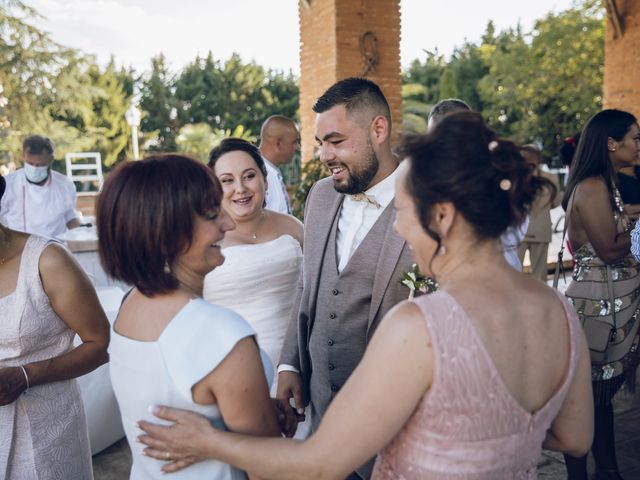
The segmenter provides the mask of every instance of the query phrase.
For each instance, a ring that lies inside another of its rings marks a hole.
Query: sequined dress
[[[592,382],[601,382],[623,375],[632,383],[640,358],[639,344],[640,340],[640,265],[629,252],[626,256],[610,264],[615,307],[615,339],[610,344],[605,353],[600,354],[591,350],[592,374]],[[609,293],[606,263],[598,257],[592,245],[588,243],[583,245],[574,252],[575,266],[572,277],[572,281],[566,291],[567,296],[573,304],[583,324],[591,319],[612,324],[611,309],[611,297]],[[628,230],[630,223],[625,213],[619,191],[614,187],[614,199],[616,207],[614,211],[614,219],[618,233]],[[592,348],[596,341],[594,335],[587,333],[587,340]],[[607,329],[602,329],[603,335],[608,335]]]
[[[558,292],[558,298],[562,301],[569,326],[570,349],[568,370],[562,383],[545,405],[533,414],[523,409],[506,387],[471,320],[453,297],[443,290],[414,300],[422,312],[431,335],[435,359],[434,379],[430,388],[418,405],[416,411],[392,441],[379,455],[375,465],[372,480],[458,480],[537,479],[537,465],[546,433],[561,408],[573,379],[579,357],[581,337],[579,320],[567,300]]]

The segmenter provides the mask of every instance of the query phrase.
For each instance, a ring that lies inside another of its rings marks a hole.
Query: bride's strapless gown
[[[225,263],[207,275],[204,284],[204,298],[209,302],[226,307],[239,313],[256,331],[259,345],[270,357],[275,369],[277,365],[289,321],[302,259],[302,250],[298,241],[289,235],[284,235],[265,243],[236,245],[222,249],[225,259]]]

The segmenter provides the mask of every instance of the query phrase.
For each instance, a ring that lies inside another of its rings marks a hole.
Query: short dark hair
[[[209,154],[209,159],[208,164],[209,168],[213,170],[217,161],[224,154],[235,151],[241,151],[246,153],[251,156],[266,179],[267,175],[267,169],[263,158],[258,148],[252,143],[240,138],[230,137],[222,140],[219,145],[213,148]]]
[[[510,141],[499,139],[477,112],[463,111],[445,115],[429,134],[406,138],[401,150],[410,163],[410,171],[407,177],[407,190],[415,202],[421,226],[438,244],[441,238],[430,228],[433,205],[439,202],[452,202],[480,239],[497,238],[509,227],[521,224],[527,214],[536,194],[542,187],[551,185],[548,180],[534,175],[535,167],[521,155],[519,146]]]
[[[619,142],[637,121],[634,115],[625,111],[614,109],[605,109],[591,117],[582,131],[573,158],[565,192],[562,203],[566,211],[570,197],[577,184],[589,177],[599,176],[604,180],[613,202],[613,195],[612,186],[615,181],[615,172],[609,156],[608,145],[608,138],[610,137]]]
[[[211,170],[201,163],[188,157],[176,154],[151,155],[143,160],[121,163],[108,175],[98,199],[96,208],[97,226],[99,234],[99,253],[102,264],[107,274],[114,278],[136,286],[141,293],[148,296],[172,291],[178,287],[178,280],[169,272],[165,271],[165,265],[171,265],[177,256],[189,248],[193,240],[194,220],[196,215],[204,216],[212,210],[219,208],[222,194],[220,184]]]
[[[43,136],[37,135],[32,135],[24,138],[22,145],[23,151],[36,155],[46,152],[50,155],[53,155],[54,149],[52,141],[48,138]]]
[[[454,98],[450,98],[441,100],[434,105],[431,110],[429,114],[428,119],[434,122],[439,122],[443,116],[456,111],[471,111],[471,107],[467,103],[460,99]]]
[[[6,187],[6,181],[4,177],[5,176],[0,175],[0,200],[1,200],[5,191]]]
[[[363,110],[369,108],[386,117],[391,126],[391,117],[390,108],[387,100],[379,86],[373,82],[364,78],[355,77],[351,77],[339,81],[334,84],[319,97],[313,106],[314,113],[322,113],[338,105],[344,105],[348,112],[358,112]]]

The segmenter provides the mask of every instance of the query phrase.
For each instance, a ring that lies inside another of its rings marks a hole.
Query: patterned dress
[[[79,389],[76,380],[66,380],[32,387],[11,404],[0,407],[0,478],[8,480],[42,479],[86,480],[93,478],[91,458],[85,414]],[[40,255],[50,241],[44,238],[32,235],[27,239],[21,259],[16,291],[0,299],[0,368],[13,367],[56,357],[71,350],[74,334],[52,309],[48,298],[42,287],[38,266]]]
[[[640,264],[630,253],[609,265],[615,308],[615,321],[612,313],[607,264],[598,257],[592,245],[588,243],[583,245],[574,252],[575,265],[571,283],[567,289],[566,294],[574,306],[583,324],[591,352],[592,373],[596,402],[603,395],[598,390],[606,385],[618,385],[622,382],[604,382],[623,376],[633,385],[636,369],[640,360],[639,344],[640,340]],[[614,186],[614,219],[618,233],[628,230],[630,223],[624,211],[620,194]],[[604,352],[595,344],[604,344],[608,338],[612,338]],[[593,325],[611,327],[594,329]]]

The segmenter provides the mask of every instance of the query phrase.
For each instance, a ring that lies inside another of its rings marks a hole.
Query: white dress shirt
[[[0,221],[9,228],[29,233],[50,237],[55,237],[67,231],[67,223],[77,217],[75,210],[76,200],[76,192],[74,184],[66,176],[54,171],[50,171],[49,177],[43,185],[35,185],[27,181],[22,168],[6,176],[6,189],[0,204]]]
[[[338,261],[338,271],[342,272],[353,254],[382,213],[393,199],[395,194],[395,187],[396,169],[393,173],[363,193],[372,200],[356,200],[353,195],[345,195],[338,222],[336,241],[336,250]]]
[[[529,223],[529,216],[527,216],[523,222],[517,227],[510,226],[501,236],[500,239],[503,246],[503,250],[505,258],[512,267],[518,271],[522,271],[522,265],[518,256],[518,248],[525,236]]]
[[[266,206],[265,208],[282,213],[290,214],[291,210],[287,193],[280,170],[267,159],[263,155],[263,157],[267,171],[267,179]]]

